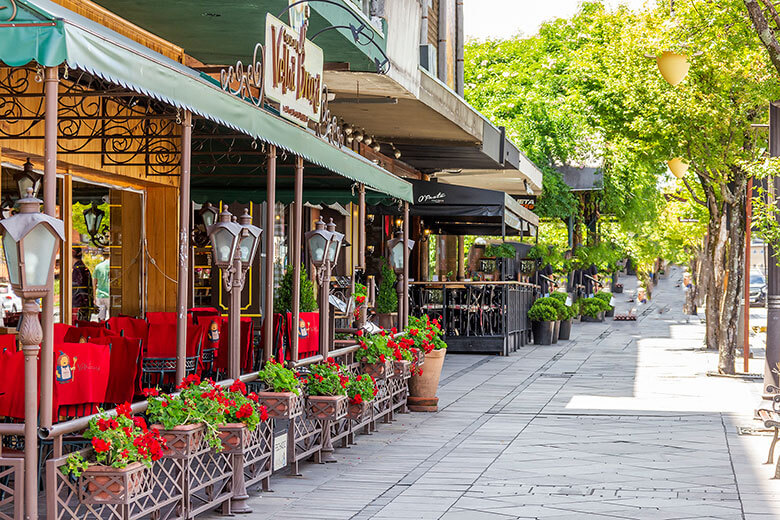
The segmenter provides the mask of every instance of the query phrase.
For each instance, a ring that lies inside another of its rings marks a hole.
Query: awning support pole
[[[366,192],[364,183],[359,185],[358,215],[358,268],[366,274],[366,207],[365,194]],[[360,307],[358,322],[358,328],[365,326],[368,309],[368,297]]]
[[[291,246],[292,252],[293,273],[292,316],[292,320],[291,355],[292,361],[297,362],[299,353],[299,330],[298,326],[300,317],[300,287],[302,238],[303,218],[303,158],[296,155],[295,164],[294,199],[293,208],[294,212],[292,242]]]
[[[401,306],[402,310],[402,318],[400,321],[400,329],[405,329],[408,324],[409,310],[409,264],[410,252],[408,244],[410,238],[409,213],[409,203],[404,201],[403,233],[404,239],[403,249],[404,253],[403,258],[403,298]]]
[[[264,354],[263,361],[266,362],[273,356],[273,307],[274,285],[274,252],[275,218],[276,164],[277,158],[276,145],[268,144],[267,179],[266,223],[264,232],[266,244],[265,253],[265,298],[263,311],[264,319],[264,329],[263,333],[264,343]]]
[[[45,105],[44,118],[44,167],[43,190],[43,210],[46,215],[56,217],[56,175],[57,163],[58,99],[59,71],[58,67],[46,67],[44,74],[44,101]],[[55,295],[53,289],[50,294],[43,298],[42,323],[43,336],[41,356],[40,384],[41,388],[40,407],[40,421],[42,426],[47,427],[52,425],[53,405],[53,339],[54,305]],[[63,215],[70,217],[70,211],[63,211]],[[62,251],[61,255],[71,253]],[[34,416],[26,419],[35,420]]]
[[[190,191],[192,127],[192,116],[190,111],[185,111],[182,127],[182,144],[179,213],[179,244],[178,267],[176,339],[176,381],[180,382],[186,377],[187,307],[189,282],[189,248],[190,210],[191,200]]]

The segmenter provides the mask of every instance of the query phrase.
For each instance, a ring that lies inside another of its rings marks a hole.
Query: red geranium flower
[[[144,396],[148,397],[153,396],[158,396],[160,391],[156,388],[146,388],[142,390]]]
[[[117,416],[118,415],[124,416],[129,418],[132,414],[132,410],[131,406],[129,402],[126,402],[116,407]]]
[[[111,442],[96,437],[92,437],[92,443],[93,449],[98,453],[102,453],[107,452],[110,448]]]
[[[260,409],[260,417],[261,421],[265,422],[268,418],[268,414],[266,406],[261,406]]]

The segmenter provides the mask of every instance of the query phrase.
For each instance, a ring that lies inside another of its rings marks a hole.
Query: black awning
[[[434,234],[499,236],[504,235],[520,235],[524,232],[529,233],[535,224],[523,217],[529,212],[505,192],[440,183],[436,181],[409,180],[413,188],[413,203],[410,207],[410,215],[422,217],[424,226]],[[398,205],[377,207],[376,212],[380,214],[401,214]]]

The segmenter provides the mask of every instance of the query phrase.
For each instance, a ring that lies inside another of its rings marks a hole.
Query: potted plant
[[[219,426],[218,434],[223,445],[230,452],[243,449],[247,442],[248,436],[247,431],[252,432],[257,428],[260,422],[268,419],[267,407],[258,404],[259,398],[255,392],[247,394],[246,385],[241,381],[236,379],[228,389],[224,391],[218,387],[212,390],[215,399],[225,407],[224,414],[225,423]]]
[[[604,313],[609,306],[606,302],[599,298],[584,298],[579,300],[580,311],[583,322],[604,322]]]
[[[574,310],[571,305],[566,305],[566,301],[568,300],[568,295],[569,294],[557,291],[550,294],[550,298],[556,300],[559,304],[563,306],[559,311],[559,316],[560,318],[559,323],[558,338],[561,340],[570,340],[571,325],[574,314]]]
[[[366,302],[368,293],[367,292],[367,287],[364,285],[359,283],[355,283],[355,289],[353,295],[355,302],[354,319],[359,324],[364,323],[360,320],[365,316],[366,307],[364,305]]]
[[[347,397],[349,401],[347,417],[352,420],[361,421],[370,409],[370,405],[376,396],[378,391],[375,380],[369,375],[365,374],[358,375],[350,374],[346,387]]]
[[[553,307],[556,311],[556,317],[552,339],[552,343],[557,343],[559,336],[561,322],[568,318],[568,312],[565,303],[560,301],[558,297],[549,296],[549,297],[540,298],[537,300],[541,304],[547,304]]]
[[[148,403],[147,414],[154,427],[159,428],[162,436],[166,441],[167,447],[165,456],[190,454],[194,448],[199,445],[204,436],[209,446],[217,451],[222,451],[222,444],[219,435],[219,426],[225,423],[225,406],[213,397],[217,389],[222,390],[212,381],[202,381],[197,374],[190,374],[176,388],[180,391],[175,394],[154,395],[156,392],[147,389]]]
[[[412,376],[409,382],[409,409],[413,411],[430,412],[438,410],[438,400],[436,394],[446,352],[447,345],[444,341],[441,326],[438,320],[431,320],[428,315],[418,318],[409,316],[409,324],[404,335],[413,341],[413,348],[425,353],[425,371]]]
[[[602,300],[606,303],[607,307],[605,311],[605,317],[614,317],[614,307],[612,304],[613,296],[611,292],[605,291],[600,291],[593,296]]]
[[[528,317],[531,321],[531,326],[535,345],[548,345],[552,344],[553,340],[555,325],[558,315],[557,310],[550,304],[548,300],[539,298],[534,303],[528,311]]]
[[[377,318],[379,326],[388,330],[397,326],[398,295],[394,286],[397,278],[395,273],[386,260],[382,262],[380,273],[381,278],[376,299],[376,304]]]
[[[95,459],[94,463],[87,462],[79,451],[69,455],[64,466],[60,468],[64,474],[80,479],[80,500],[86,504],[126,504],[137,498],[150,494],[152,490],[150,468],[153,461],[162,458],[165,442],[156,428],[148,428],[143,417],[132,417],[130,403],[125,403],[117,408],[116,417],[104,412],[91,420],[84,434],[85,438],[90,439]]]
[[[393,351],[388,344],[389,337],[383,329],[379,334],[364,335],[362,330],[357,332],[357,339],[360,347],[356,355],[361,363],[361,371],[369,375],[375,379],[385,379],[393,374]]]
[[[346,394],[346,388],[349,378],[341,372],[341,368],[331,357],[324,363],[309,366],[309,373],[306,379],[307,403],[306,409],[310,418],[319,420],[334,421],[342,418],[346,415],[348,406]]]
[[[402,337],[397,339],[391,337],[388,341],[388,347],[392,348],[394,360],[393,366],[394,370],[394,375],[403,379],[407,379],[411,377],[414,366],[415,356],[413,351],[414,343],[413,339],[406,337]]]
[[[301,383],[295,371],[287,368],[272,357],[258,373],[258,378],[269,387],[270,391],[258,393],[258,402],[266,408],[269,417],[280,419],[288,419],[302,414],[302,407],[298,405],[301,393],[300,387]]]

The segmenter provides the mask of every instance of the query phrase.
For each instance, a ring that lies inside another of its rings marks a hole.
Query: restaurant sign
[[[322,49],[306,39],[307,24],[301,24],[299,31],[295,30],[271,14],[267,14],[265,33],[264,87],[266,97],[279,103],[280,115],[302,126],[307,126],[310,120],[319,123],[321,119],[324,57]]]

